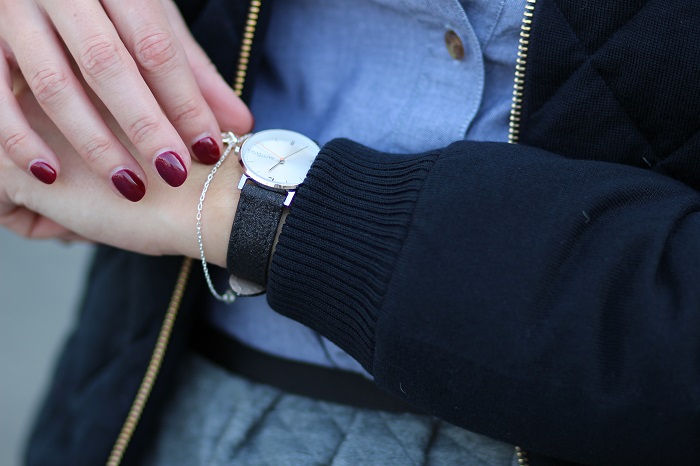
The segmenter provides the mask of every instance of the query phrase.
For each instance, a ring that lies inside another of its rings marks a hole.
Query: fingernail
[[[218,145],[212,137],[205,137],[196,142],[192,147],[193,152],[200,162],[207,164],[215,164],[220,158],[221,153]]]
[[[44,183],[49,185],[54,183],[56,181],[57,175],[56,171],[47,163],[42,161],[36,161],[31,164],[30,169],[31,173],[39,180]]]
[[[182,160],[179,155],[174,152],[169,151],[159,155],[155,161],[156,168],[161,177],[169,184],[174,187],[181,186],[185,181],[187,177],[187,171]]]
[[[143,198],[146,192],[144,183],[135,173],[127,169],[121,169],[112,176],[112,182],[120,193],[127,199],[133,202],[137,202]]]

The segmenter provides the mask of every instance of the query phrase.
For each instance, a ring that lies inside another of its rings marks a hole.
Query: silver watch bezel
[[[318,144],[307,136],[301,133],[295,131],[283,129],[269,129],[254,133],[250,133],[240,138],[237,143],[235,149],[239,162],[244,170],[244,176],[260,185],[271,188],[290,191],[295,190],[302,183],[285,185],[277,183],[264,178],[258,175],[247,167],[242,157],[242,153],[245,146],[254,136],[258,136],[267,132],[277,132],[281,131],[294,134],[303,137],[312,143],[317,150],[317,154],[320,149]]]

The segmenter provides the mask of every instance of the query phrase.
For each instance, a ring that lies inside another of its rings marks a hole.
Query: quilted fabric
[[[697,154],[700,147],[700,93],[698,89],[700,68],[700,3],[681,0],[634,0],[619,2],[604,0],[537,0],[529,51],[524,102],[521,142],[573,158],[602,160],[653,169],[676,178],[693,187],[700,188],[700,158]]]
[[[239,464],[244,465],[431,465],[510,466],[518,464],[513,447],[427,416],[369,411],[287,394],[273,387],[254,383],[239,377],[234,377],[198,356],[190,356],[183,363],[178,391],[168,407],[159,438],[147,464],[151,466],[205,465],[212,466]]]

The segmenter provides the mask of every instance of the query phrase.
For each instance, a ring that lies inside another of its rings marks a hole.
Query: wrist
[[[243,172],[235,157],[230,156],[220,166],[207,191],[205,203],[203,203],[201,224],[202,240],[206,256],[207,262],[225,268],[229,236],[238,203],[240,193],[237,188],[237,184]],[[177,253],[195,259],[201,259],[197,238],[196,223],[196,212],[204,184],[211,171],[211,167],[194,163],[192,167],[186,185],[178,189],[186,192],[187,199],[184,203],[174,202],[170,204],[171,220],[175,225],[171,231],[178,232],[173,240]]]

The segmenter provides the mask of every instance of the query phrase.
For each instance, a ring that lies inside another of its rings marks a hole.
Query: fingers
[[[221,153],[221,132],[214,115],[209,108],[194,78],[184,50],[170,23],[160,0],[103,0],[103,5],[120,34],[124,43],[133,56],[142,75],[168,118],[195,156],[203,163],[212,164],[217,162]]]
[[[235,93],[218,72],[209,58],[192,36],[177,8],[171,0],[162,0],[165,10],[175,34],[179,39],[185,51],[196,81],[207,103],[217,119],[218,127],[226,131],[231,130],[240,135],[250,132],[253,126],[253,118],[249,109]]]
[[[92,242],[50,219],[24,207],[16,207],[9,213],[0,216],[0,226],[22,237],[29,239],[57,239],[66,243],[79,242]]]
[[[252,126],[252,117],[246,107],[223,80],[190,34],[171,0],[69,0],[59,2],[40,0],[43,11],[32,1],[19,1],[5,4],[0,19],[0,35],[7,40],[11,52],[42,108],[92,169],[101,176],[110,179],[115,190],[131,201],[139,200],[145,195],[146,175],[141,167],[154,169],[171,186],[184,184],[190,164],[189,151],[204,163],[216,163],[222,150],[220,128],[232,129],[240,133],[248,132]],[[20,111],[8,87],[0,90],[3,106],[0,110],[0,142],[13,159],[46,183],[56,179],[60,170],[58,159],[32,130]],[[109,112],[140,156],[138,163],[110,129],[91,100],[91,95],[99,107]],[[72,56],[87,85],[76,76],[66,52]],[[2,74],[7,75],[7,63],[3,63]]]
[[[155,169],[166,182],[173,186],[179,186],[185,181],[190,163],[189,152],[176,131],[162,112],[159,104],[144,81],[135,63],[100,3],[93,0],[67,0],[60,2],[44,1],[47,13],[77,64],[88,85],[107,107],[145,162]]]
[[[215,116],[221,128],[226,131],[232,131],[236,134],[241,135],[249,133],[253,127],[253,116],[248,108],[221,76],[199,45],[193,41],[187,55],[192,57],[190,61],[195,77],[204,97]]]
[[[95,108],[75,75],[49,23],[35,6],[21,2],[26,11],[15,16],[12,22],[2,21],[3,31],[30,89],[46,113],[85,160],[91,169],[103,179],[110,180],[113,191],[131,201],[138,201],[145,195],[146,177],[139,164],[113,134]],[[14,106],[14,121],[10,126],[23,128],[22,119],[18,117]],[[25,141],[38,143],[29,136]]]
[[[78,239],[78,236],[66,228],[49,219],[23,207],[17,207],[10,213],[0,217],[0,226],[5,228],[20,236],[30,239],[45,239],[56,238],[65,240],[68,239]]]
[[[38,135],[32,129],[24,116],[12,91],[12,81],[9,66],[3,53],[0,57],[0,75],[2,79],[0,83],[0,145],[4,151],[14,162],[17,166],[21,167],[44,183],[51,184],[55,182],[60,169],[60,164],[56,156]]]

